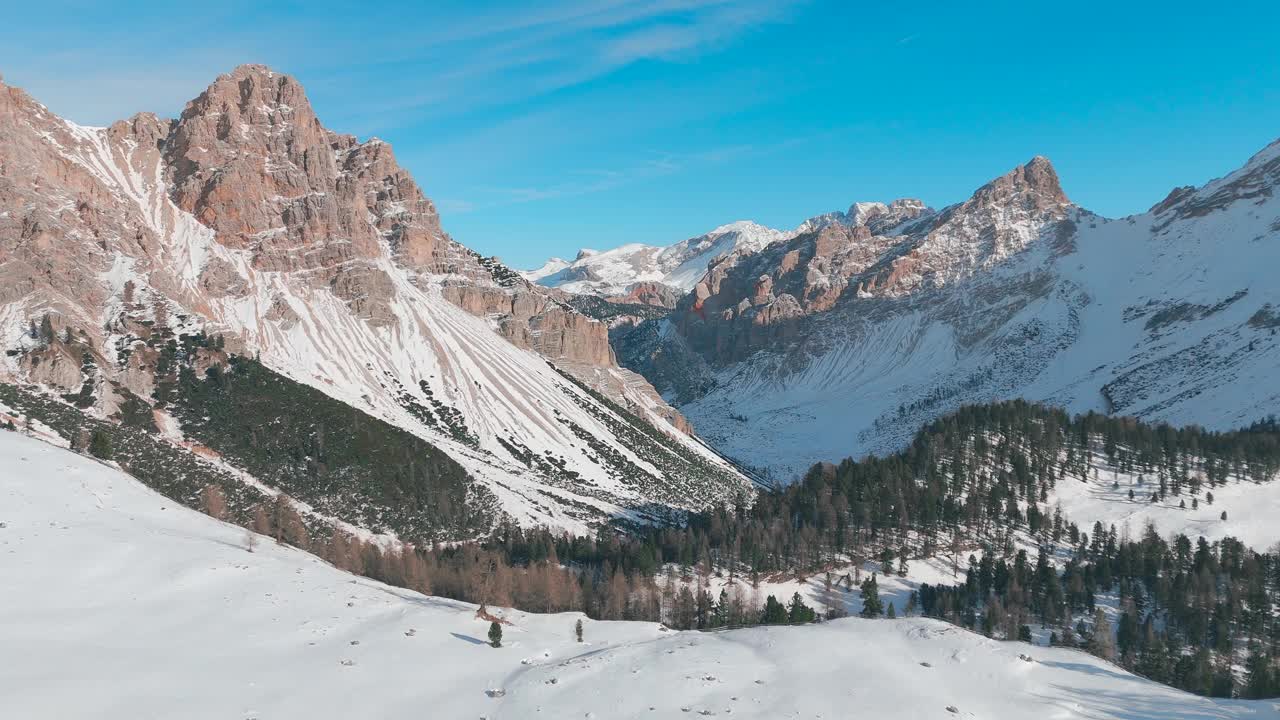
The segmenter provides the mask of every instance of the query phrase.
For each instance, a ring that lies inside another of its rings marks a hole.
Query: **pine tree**
[[[42,319],[40,329],[40,336],[44,343],[48,344],[53,342],[55,338],[55,334],[50,317],[47,313]]]
[[[111,435],[105,431],[101,430],[95,430],[92,434],[88,449],[91,455],[100,459],[109,460],[113,458],[113,447]]]
[[[503,631],[500,623],[494,620],[490,625],[488,632],[488,637],[490,645],[494,648],[501,648]]]
[[[813,622],[817,619],[815,611],[804,603],[799,593],[797,592],[793,594],[788,613],[788,622],[791,624],[803,624]]]
[[[886,619],[897,619],[897,614],[894,602],[890,602],[886,614]]]
[[[880,617],[883,613],[883,607],[879,596],[877,579],[875,574],[862,583],[861,590],[863,605],[860,615],[865,618],[873,618]]]
[[[1271,668],[1271,661],[1261,646],[1255,644],[1250,649],[1250,653],[1246,665],[1246,677],[1245,686],[1242,696],[1251,699],[1260,699],[1270,697],[1275,693],[1276,678]]]
[[[1101,659],[1110,660],[1114,657],[1114,651],[1111,625],[1103,610],[1100,608],[1095,611],[1094,626],[1090,638],[1090,652]]]
[[[575,635],[577,643],[581,643],[584,641],[583,637],[583,633],[584,629],[582,620],[578,619],[575,624]]]
[[[770,594],[767,598],[761,622],[767,625],[777,625],[786,624],[788,620],[788,616],[787,609],[778,601],[774,595]]]

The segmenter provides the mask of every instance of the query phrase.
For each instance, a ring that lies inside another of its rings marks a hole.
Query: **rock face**
[[[85,128],[56,117],[20,90],[0,84],[0,337],[9,353],[0,373],[7,380],[35,381],[68,393],[89,386],[86,402],[110,417],[129,394],[150,399],[164,342],[197,332],[224,336],[227,351],[258,355],[266,366],[434,442],[498,495],[517,520],[566,524],[622,514],[647,503],[689,508],[738,493],[747,481],[688,434],[688,425],[640,377],[616,366],[606,325],[578,312],[555,290],[542,288],[453,241],[442,229],[437,211],[384,142],[334,133],[321,125],[300,85],[289,76],[250,64],[218,78],[172,121],[144,113],[106,128]],[[671,457],[639,458],[623,437],[634,422],[652,425],[669,437]],[[562,506],[546,500],[547,492],[571,500]]]
[[[718,364],[738,361],[773,343],[794,341],[803,331],[803,318],[829,311],[842,300],[896,297],[952,283],[995,265],[1023,248],[1051,224],[1063,219],[1070,205],[1048,160],[1038,157],[978,190],[970,200],[935,215],[917,200],[899,200],[890,205],[857,204],[844,217],[808,221],[805,232],[753,254],[731,255],[711,265],[707,274],[684,300],[671,320],[691,346]]]
[[[1049,161],[1039,157],[978,189],[969,200],[933,213],[917,202],[855,205],[849,212],[813,218],[796,236],[753,253],[718,260],[670,316],[615,335],[616,352],[624,365],[643,373],[724,453],[781,481],[790,481],[814,462],[898,449],[922,425],[964,404],[1020,397],[1062,405],[1079,412],[1093,410],[1224,429],[1244,425],[1271,413],[1280,396],[1280,343],[1272,323],[1280,294],[1267,269],[1280,262],[1279,142],[1262,151],[1237,172],[1199,188],[1180,188],[1146,214],[1108,221],[1070,203]]]

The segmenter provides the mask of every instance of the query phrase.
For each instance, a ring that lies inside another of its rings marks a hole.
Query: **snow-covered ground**
[[[1081,653],[998,643],[931,620],[841,621],[800,628],[763,628],[707,634],[667,632],[652,623],[586,622],[586,644],[573,642],[572,627],[579,616],[509,613],[503,649],[484,645],[487,623],[476,619],[473,606],[396,589],[338,571],[312,556],[261,538],[255,553],[245,551],[245,531],[176,505],[109,467],[16,433],[0,432],[0,639],[0,715],[16,718],[442,718],[660,718],[713,715],[752,718],[1090,718],[1194,720],[1213,718],[1280,718],[1276,703],[1208,701],[1139,679]]]
[[[1127,531],[1133,539],[1140,537],[1149,523],[1154,525],[1162,538],[1182,533],[1193,540],[1202,536],[1211,543],[1231,536],[1260,552],[1267,551],[1280,540],[1280,529],[1275,522],[1275,509],[1280,498],[1280,483],[1275,479],[1261,483],[1233,477],[1226,483],[1210,488],[1206,482],[1195,497],[1185,487],[1180,495],[1167,494],[1163,501],[1152,503],[1149,498],[1159,486],[1154,474],[1145,476],[1115,472],[1100,462],[1094,465],[1095,476],[1084,482],[1076,478],[1066,478],[1059,480],[1050,496],[1049,503],[1042,507],[1050,512],[1057,505],[1061,506],[1065,517],[1077,523],[1083,532],[1090,532],[1094,522],[1102,522],[1105,527],[1115,526],[1121,534]],[[1212,505],[1207,500],[1208,492],[1213,494]],[[1131,501],[1128,496],[1131,489],[1136,498]],[[1227,512],[1227,520],[1222,519],[1222,512]]]

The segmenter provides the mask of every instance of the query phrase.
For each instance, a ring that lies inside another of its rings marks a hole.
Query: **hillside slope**
[[[0,692],[8,712],[18,717],[101,718],[420,718],[427,707],[433,716],[502,718],[557,717],[633,718],[726,715],[749,718],[866,716],[1008,720],[1037,717],[1187,720],[1280,717],[1274,703],[1218,701],[1195,697],[1140,679],[1082,653],[993,642],[937,622],[847,620],[800,628],[767,628],[711,634],[664,632],[651,623],[586,622],[586,645],[572,641],[573,615],[532,615],[510,611],[501,650],[483,644],[487,623],[474,618],[475,606],[419,595],[342,573],[307,554],[261,539],[254,553],[245,551],[245,531],[175,505],[109,467],[15,433],[0,432],[0,568],[10,588],[0,595],[0,631],[7,649],[0,663]]]

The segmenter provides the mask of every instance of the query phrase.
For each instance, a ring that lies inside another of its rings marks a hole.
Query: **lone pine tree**
[[[875,574],[862,583],[861,590],[863,605],[861,616],[865,618],[873,618],[880,617],[883,613],[883,606],[878,591],[878,584]]]

